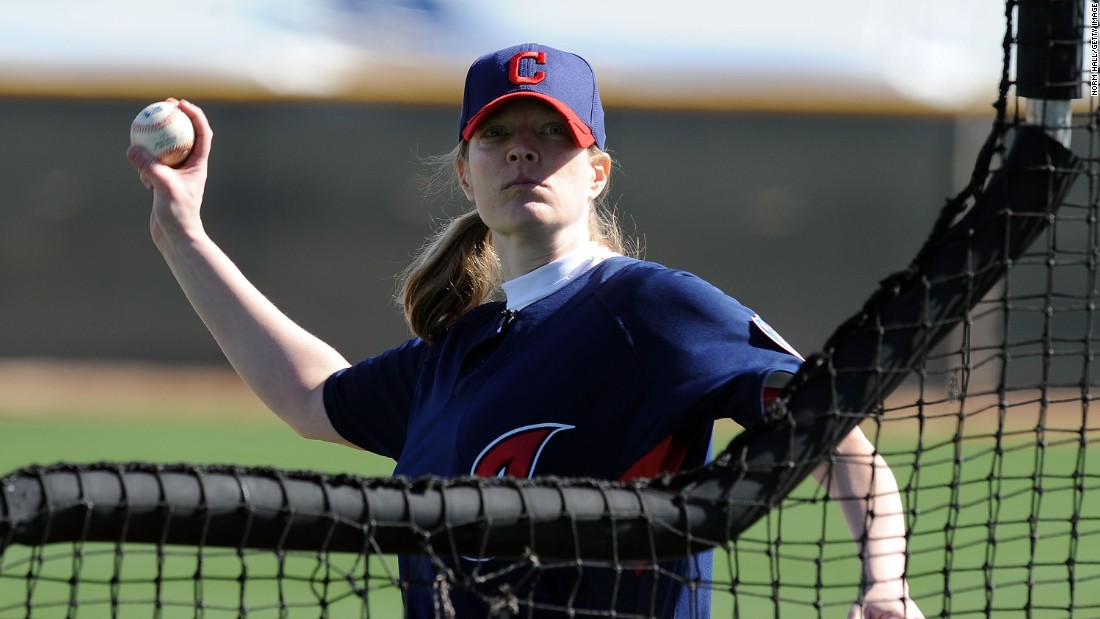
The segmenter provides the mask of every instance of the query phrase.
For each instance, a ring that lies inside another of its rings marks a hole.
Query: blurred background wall
[[[814,352],[837,324],[857,310],[881,278],[906,266],[946,198],[960,188],[989,122],[999,74],[1003,4],[983,1],[915,6],[903,24],[873,3],[850,0],[824,14],[811,3],[702,2],[689,14],[659,2],[560,3],[558,19],[523,17],[521,5],[503,2],[381,1],[164,2],[157,16],[139,2],[9,1],[0,11],[0,358],[106,360],[222,364],[221,356],[148,239],[149,195],[125,160],[129,122],[146,103],[169,96],[188,98],[205,108],[217,135],[203,214],[208,230],[252,280],[290,316],[355,360],[409,337],[393,298],[395,277],[439,220],[466,209],[464,203],[425,197],[419,156],[444,153],[454,146],[464,70],[479,53],[531,39],[583,54],[596,68],[608,113],[608,144],[617,162],[612,200],[649,259],[697,273],[756,310],[805,353]]]

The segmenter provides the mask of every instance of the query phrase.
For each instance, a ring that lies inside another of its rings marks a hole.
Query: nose
[[[522,162],[536,162],[539,158],[537,150],[532,145],[526,136],[517,135],[507,152],[507,159],[509,163]]]

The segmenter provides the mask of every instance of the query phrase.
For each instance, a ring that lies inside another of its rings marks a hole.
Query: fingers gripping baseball
[[[194,143],[189,155],[174,167],[163,163],[143,144],[132,144],[127,151],[127,158],[138,173],[140,182],[153,193],[153,200],[150,227],[154,242],[163,249],[163,244],[171,239],[192,237],[202,233],[200,210],[207,177],[207,165],[213,134],[206,116],[200,108],[185,100],[168,99],[171,104],[178,103],[179,111],[183,113],[194,127]]]

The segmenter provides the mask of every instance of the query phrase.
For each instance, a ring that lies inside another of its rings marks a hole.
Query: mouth
[[[538,181],[528,177],[518,177],[509,181],[504,185],[503,189],[534,189],[542,184]]]

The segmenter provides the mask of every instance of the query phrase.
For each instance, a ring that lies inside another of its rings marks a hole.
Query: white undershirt
[[[507,299],[507,309],[517,311],[558,291],[574,279],[605,260],[619,255],[596,241],[591,241],[562,257],[523,275],[503,283],[502,287]]]

